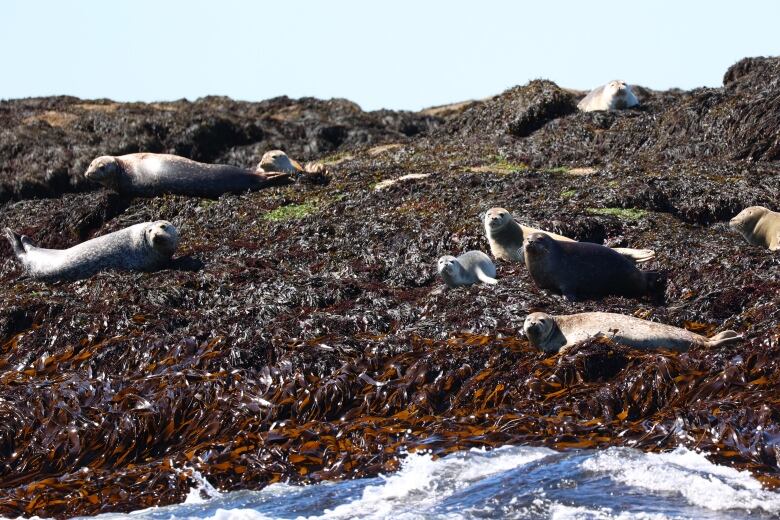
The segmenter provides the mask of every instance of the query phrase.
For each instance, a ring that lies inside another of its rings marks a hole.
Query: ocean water
[[[129,515],[105,514],[94,518],[105,520],[122,518],[145,519],[212,519],[216,520],[319,519],[471,519],[490,518],[513,519],[580,519],[585,520],[632,519],[759,519],[780,518],[780,493],[766,490],[749,473],[713,464],[699,453],[682,448],[664,454],[649,454],[628,448],[560,452],[538,447],[514,446],[489,451],[473,450],[454,454],[435,460],[424,452],[407,455],[398,472],[386,476],[305,486],[274,484],[260,491],[218,492],[203,478],[183,504],[137,511]]]

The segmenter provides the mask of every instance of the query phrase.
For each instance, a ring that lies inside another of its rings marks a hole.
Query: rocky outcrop
[[[780,257],[731,233],[724,222],[746,205],[761,203],[778,209],[777,88],[764,77],[779,60],[758,59],[734,65],[723,88],[643,93],[642,108],[611,113],[574,113],[575,95],[542,80],[434,117],[385,111],[366,113],[350,102],[277,99],[251,104],[213,97],[192,103],[130,104],[58,98],[1,102],[0,175],[5,202],[0,208],[0,227],[10,226],[48,247],[63,247],[146,220],[168,219],[181,230],[180,261],[157,273],[103,273],[85,281],[48,284],[24,279],[7,243],[0,248],[0,516],[67,516],[134,509],[183,500],[195,468],[222,490],[260,488],[272,482],[303,483],[392,472],[403,449],[423,448],[441,456],[464,448],[529,443],[561,448],[630,445],[647,451],[694,445],[719,462],[750,470],[768,486],[780,485],[780,406],[773,397],[780,394]],[[441,291],[434,264],[440,255],[488,248],[479,215],[497,204],[511,210],[521,221],[580,239],[656,250],[655,268],[669,273],[665,305],[619,298],[571,303],[538,291],[522,265],[499,264],[498,285]],[[201,160],[253,166],[265,149],[279,146],[296,158],[325,160],[332,176],[328,185],[298,184],[212,200],[174,196],[128,200],[86,184],[79,176],[94,155],[144,150],[180,153]],[[602,339],[586,342],[556,359],[532,350],[522,333],[523,317],[535,309],[557,314],[599,310],[632,314],[708,334],[728,327],[745,335],[744,343],[723,349],[641,353]],[[413,177],[375,189],[382,180]]]

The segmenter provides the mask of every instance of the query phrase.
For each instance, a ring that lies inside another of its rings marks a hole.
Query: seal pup
[[[776,251],[780,250],[780,213],[772,211],[765,207],[761,206],[752,206],[741,211],[738,215],[731,219],[729,224],[730,228],[740,233],[747,241],[753,245],[766,247],[772,251]]]
[[[448,287],[453,288],[470,285],[480,282],[490,284],[496,284],[496,269],[491,259],[484,252],[473,250],[456,257],[448,255],[440,257],[437,264],[438,271]]]
[[[525,262],[533,280],[538,287],[564,296],[571,301],[586,298],[596,298],[612,295],[636,298],[646,296],[662,299],[665,288],[665,276],[661,273],[640,271],[631,261],[608,247],[590,243],[557,240],[543,233],[532,233],[525,241]]]
[[[743,338],[732,330],[726,330],[710,338],[677,327],[649,321],[631,316],[604,312],[588,312],[570,315],[553,316],[542,312],[528,314],[524,322],[524,330],[532,346],[548,353],[564,352],[573,345],[598,335],[603,335],[621,344],[638,349],[668,348],[672,350],[683,352],[694,346],[718,347],[738,342]]]
[[[87,278],[100,271],[112,269],[148,271],[163,267],[170,261],[178,245],[179,237],[177,229],[168,221],[161,220],[153,222],[145,222],[89,240],[68,249],[60,250],[36,247],[27,236],[22,236],[6,227],[5,232],[15,254],[29,277],[48,281],[63,280],[74,280]]]
[[[135,153],[121,156],[102,156],[94,159],[85,173],[85,177],[123,195],[151,197],[163,194],[173,194],[216,198],[225,193],[239,193],[293,181],[288,172],[273,172],[253,171],[229,165],[200,163],[183,157],[167,154],[143,153]]]
[[[550,232],[533,228],[519,224],[505,208],[495,207],[487,211],[484,218],[484,224],[485,232],[489,242],[492,254],[495,258],[512,262],[524,263],[523,248],[524,240],[533,233],[544,233],[556,240],[574,242],[574,240],[567,237]],[[643,263],[652,260],[655,256],[654,251],[646,249],[612,248],[635,263]]]
[[[613,80],[592,90],[578,103],[577,108],[584,112],[610,110],[622,109],[637,106],[639,102],[630,87],[623,80]]]

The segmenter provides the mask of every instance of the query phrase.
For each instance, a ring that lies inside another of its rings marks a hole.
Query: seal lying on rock
[[[563,352],[575,344],[597,335],[603,335],[621,344],[639,349],[667,348],[678,351],[685,351],[694,346],[716,347],[735,343],[742,339],[735,331],[729,330],[720,333],[710,338],[705,337],[687,330],[630,316],[612,313],[596,312],[588,312],[571,315],[554,316],[541,312],[536,312],[527,316],[524,323],[524,330],[532,346],[549,353]]]
[[[257,167],[256,171],[261,172],[279,172],[297,175],[302,175],[306,178],[324,177],[328,175],[327,168],[322,162],[309,162],[304,166],[292,159],[282,150],[273,150],[265,153]]]
[[[544,233],[559,241],[565,241],[574,242],[574,240],[564,236],[522,225],[516,222],[511,214],[505,208],[495,207],[487,211],[484,218],[484,226],[493,256],[497,259],[524,263],[523,250],[524,239],[533,233]],[[642,263],[652,260],[655,256],[654,251],[646,249],[612,248],[617,252],[635,263]]]
[[[753,206],[745,209],[736,216],[730,220],[730,227],[738,232],[750,243],[754,245],[766,247],[772,251],[776,251],[780,250],[780,213],[772,211],[765,207],[759,206]]]
[[[457,257],[451,256],[443,256],[438,259],[438,271],[448,287],[453,288],[461,286],[471,285],[480,282],[491,284],[496,284],[496,269],[491,259],[484,253],[480,251],[469,251]]]
[[[163,267],[169,262],[178,245],[179,239],[178,231],[170,222],[162,220],[137,224],[121,230],[89,240],[65,250],[46,249],[34,246],[28,237],[19,235],[6,227],[6,234],[16,256],[23,266],[28,276],[32,278],[52,281],[57,280],[73,280],[87,278],[100,271],[112,269],[148,271]]]
[[[135,196],[150,197],[168,193],[173,194],[209,197],[217,197],[225,193],[239,193],[293,181],[290,173],[254,171],[228,165],[200,163],[183,157],[166,154],[144,153],[136,153],[120,156],[102,156],[93,160],[85,174],[86,178],[121,194]]]
[[[608,247],[590,243],[555,240],[545,233],[532,233],[525,241],[525,263],[537,287],[565,296],[569,300],[604,297],[610,295],[633,297],[650,296],[662,300],[665,287],[665,276],[661,273],[639,271],[631,261]]]
[[[629,85],[620,80],[613,80],[606,84],[598,87],[589,92],[577,105],[578,109],[585,112],[621,109],[632,107],[639,104]]]

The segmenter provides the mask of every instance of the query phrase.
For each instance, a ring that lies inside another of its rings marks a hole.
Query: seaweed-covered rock
[[[611,113],[568,113],[569,93],[541,80],[488,100],[448,109],[445,116],[380,111],[365,113],[348,101],[278,98],[254,104],[213,97],[191,103],[131,104],[58,98],[0,102],[0,175],[5,203],[0,206],[0,224],[29,235],[42,246],[60,248],[146,220],[170,219],[181,232],[180,259],[156,273],[104,272],[84,281],[48,284],[24,279],[6,241],[0,247],[0,515],[59,517],[136,509],[183,500],[196,469],[220,489],[258,489],[272,482],[304,483],[392,472],[403,449],[426,449],[439,456],[467,448],[527,442],[559,448],[629,445],[650,451],[694,444],[717,461],[750,470],[769,487],[780,484],[776,439],[780,432],[780,405],[769,397],[780,393],[780,256],[748,244],[725,224],[742,206],[777,204],[780,169],[772,144],[773,99],[777,91],[762,75],[780,60],[765,59],[734,66],[725,88],[643,93],[642,108]],[[439,256],[489,248],[481,226],[481,213],[493,206],[505,207],[524,223],[611,246],[652,248],[658,256],[647,268],[669,272],[665,306],[615,298],[570,303],[538,290],[521,264],[498,264],[498,284],[443,291],[434,266]],[[302,183],[211,200],[176,196],[128,200],[85,184],[80,173],[97,153],[178,151],[203,159],[254,167],[264,149],[281,147],[295,157],[325,161],[332,181],[325,185]],[[728,327],[745,335],[743,344],[710,350],[638,352],[602,339],[587,340],[564,355],[548,358],[531,348],[521,332],[525,314],[540,310],[559,315],[594,310],[631,314],[710,335]],[[416,180],[374,189],[379,182],[414,174]]]

